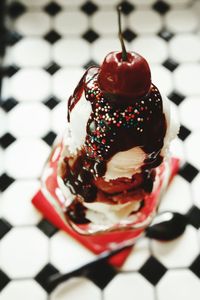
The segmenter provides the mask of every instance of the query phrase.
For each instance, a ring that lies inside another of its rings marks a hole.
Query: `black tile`
[[[12,227],[11,224],[8,223],[4,218],[0,218],[0,239],[1,239],[9,232]]]
[[[44,69],[51,75],[55,74],[61,67],[57,64],[54,62],[53,62]]]
[[[16,1],[15,2],[11,2],[11,3],[8,7],[7,12],[8,10],[8,15],[12,18],[16,18],[18,17],[26,11],[26,7],[21,3]]]
[[[49,43],[53,44],[58,41],[61,37],[61,35],[59,35],[56,31],[52,30],[48,32],[44,37],[44,39],[48,41]]]
[[[194,205],[193,205],[187,213],[188,222],[196,228],[199,229],[200,227],[200,209],[198,208]]]
[[[183,101],[185,98],[186,97],[178,92],[175,91],[173,92],[169,95],[168,94],[168,98],[175,104],[178,105],[183,102]]]
[[[59,230],[51,224],[48,220],[44,219],[42,219],[37,225],[37,226],[46,236],[51,237]]]
[[[56,107],[54,106],[58,106],[57,105],[60,101],[55,97],[53,96],[49,98],[49,99],[44,102],[44,103],[48,108],[52,110],[54,108]]]
[[[5,73],[6,76],[11,77],[21,69],[19,67],[15,65],[10,65],[12,66],[7,67]]]
[[[151,256],[144,264],[141,268],[140,267],[139,273],[147,279],[151,284],[156,285],[166,272],[167,271],[166,267],[159,262],[155,257]]]
[[[0,177],[0,191],[3,191],[7,189],[15,180],[11,177],[9,176],[5,173],[3,173]]]
[[[92,66],[98,66],[98,64],[93,60],[91,60],[87,62],[83,67],[86,69],[87,69]]]
[[[121,1],[123,2],[119,3],[119,5],[121,8],[122,13],[126,15],[130,14],[134,9],[135,8],[134,5],[133,6],[130,2],[126,1]]]
[[[90,29],[86,31],[82,36],[82,38],[89,42],[90,43],[92,43],[99,38],[99,36],[94,30]]]
[[[3,135],[0,139],[0,146],[5,149],[6,148],[13,143],[16,139],[16,138],[9,133],[7,133]]]
[[[166,3],[167,2],[160,0],[162,1],[155,1],[157,2],[153,5],[153,9],[157,11],[158,12],[163,15],[170,9],[170,5]]]
[[[199,279],[200,277],[200,255],[198,255],[195,260],[194,260],[189,268]]]
[[[123,32],[123,36],[126,41],[130,42],[136,38],[137,36],[137,34],[136,34],[131,30],[127,28],[127,30],[126,28]]]
[[[50,276],[60,272],[54,267],[54,266],[49,263],[50,264],[48,264],[36,275],[35,280],[48,292],[46,293],[50,293],[52,290],[52,289],[49,284],[48,280]]]
[[[165,29],[163,29],[158,33],[158,37],[159,36],[166,41],[172,40],[171,39],[174,35],[174,34]]]
[[[89,279],[94,283],[101,289],[104,289],[110,281],[114,278],[117,273],[116,269],[107,262],[106,261],[102,261],[99,263],[94,265],[94,267],[89,269],[88,274],[85,276]]]
[[[187,128],[185,126],[181,125],[180,128],[178,136],[183,142],[190,134],[192,132]]]
[[[7,44],[11,46],[15,45],[15,44],[23,38],[24,37],[17,32],[13,31],[8,31],[7,36]]]
[[[2,291],[5,286],[9,283],[11,279],[1,270],[0,271],[0,293]]]
[[[94,14],[98,9],[98,6],[91,1],[86,1],[81,7],[81,9],[85,14],[90,15]]]
[[[53,143],[57,135],[52,131],[51,131],[47,133],[42,139],[50,146],[52,146]]]
[[[9,98],[6,100],[2,100],[0,103],[0,105],[4,111],[8,112],[14,108],[18,103],[14,98]]]
[[[188,163],[185,163],[180,169],[178,173],[186,180],[189,182],[192,182],[193,180],[199,172],[195,167]]]
[[[172,72],[179,66],[179,64],[173,60],[169,58],[169,59],[166,60],[163,64],[163,66]]]
[[[55,16],[59,11],[60,13],[61,7],[61,6],[56,3],[52,1],[53,2],[51,2],[44,7],[44,10],[51,16]]]

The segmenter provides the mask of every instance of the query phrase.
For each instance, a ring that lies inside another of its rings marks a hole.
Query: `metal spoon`
[[[65,274],[58,273],[51,276],[48,279],[49,290],[51,291],[57,287],[61,283],[73,277],[81,276],[86,277],[90,275],[88,274],[94,270],[94,269],[98,268],[103,264],[111,257],[125,249],[132,247],[137,241],[144,237],[147,237],[153,239],[165,241],[169,241],[174,239],[180,236],[185,230],[188,221],[186,216],[176,212],[164,212],[157,215],[154,220],[152,224],[144,231],[144,233],[137,238],[122,242],[122,243],[117,245],[116,247],[111,250],[105,251],[103,252],[90,262],[80,267],[79,267],[72,271]]]

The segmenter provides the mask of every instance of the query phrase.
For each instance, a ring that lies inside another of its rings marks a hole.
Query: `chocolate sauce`
[[[66,214],[74,223],[79,224],[87,224],[89,221],[85,216],[86,209],[81,203],[77,201],[73,201],[73,202],[67,209]]]
[[[68,122],[70,122],[70,113],[80,99],[83,92],[85,91],[86,100],[91,102],[92,111],[87,124],[87,133],[84,148],[79,154],[73,166],[69,166],[67,159],[66,162],[66,175],[64,179],[65,183],[74,195],[80,195],[87,203],[96,200],[97,188],[94,183],[96,177],[101,177],[105,176],[107,163],[115,154],[121,151],[125,151],[138,146],[145,152],[147,156],[142,167],[143,181],[142,187],[146,193],[150,193],[153,187],[154,175],[152,175],[151,169],[156,167],[161,163],[163,158],[159,155],[163,146],[163,142],[166,131],[166,121],[163,113],[162,98],[157,88],[152,84],[149,94],[140,99],[132,99],[132,103],[125,101],[118,102],[112,101],[105,97],[99,87],[98,82],[98,76],[99,68],[92,67],[85,72],[72,96],[70,97],[68,105]]]

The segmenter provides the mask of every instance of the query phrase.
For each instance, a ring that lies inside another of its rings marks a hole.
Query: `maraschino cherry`
[[[102,65],[101,65],[98,79],[99,85],[103,93],[112,96],[116,96],[116,100],[120,96],[126,98],[138,98],[144,96],[149,92],[151,84],[151,74],[149,66],[147,62],[143,57],[138,54],[134,52],[127,52],[125,46],[122,35],[121,26],[121,9],[122,8],[118,7],[119,38],[121,43],[122,48],[122,52],[112,52],[107,55],[104,60]]]

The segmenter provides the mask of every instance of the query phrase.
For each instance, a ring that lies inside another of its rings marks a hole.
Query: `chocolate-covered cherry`
[[[134,52],[127,52],[123,41],[121,29],[121,24],[120,9],[118,6],[119,39],[120,38],[122,48],[122,52],[112,52],[107,55],[104,60],[102,65],[101,65],[98,79],[99,85],[104,94],[109,94],[118,96],[122,96],[130,98],[137,98],[145,95],[149,92],[151,84],[151,74],[149,66],[146,60],[140,55]]]

